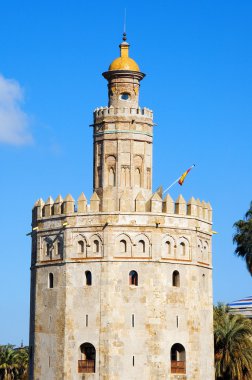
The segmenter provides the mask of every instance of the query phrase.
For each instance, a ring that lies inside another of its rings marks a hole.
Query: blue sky
[[[92,193],[92,129],[88,127],[92,122],[92,110],[107,104],[106,82],[101,74],[118,55],[122,32],[124,8],[127,7],[127,34],[131,45],[130,54],[147,75],[141,86],[140,105],[153,109],[156,126],[154,130],[154,190],[161,184],[166,187],[194,162],[197,166],[187,178],[182,188],[175,186],[171,189],[171,195],[175,200],[181,192],[187,200],[192,196],[212,202],[214,229],[219,232],[213,239],[213,266],[214,300],[227,302],[251,295],[251,279],[242,260],[233,256],[233,223],[244,215],[251,200],[252,181],[251,176],[252,158],[251,151],[252,129],[252,44],[252,2],[231,0],[179,1],[98,1],[94,4],[81,0],[54,2],[46,0],[36,2],[11,0],[0,4],[0,97],[1,229],[1,251],[0,286],[1,297],[0,330],[0,344],[28,342],[30,241],[26,234],[30,229],[32,205],[40,197],[72,194],[76,199],[83,190],[88,198]]]

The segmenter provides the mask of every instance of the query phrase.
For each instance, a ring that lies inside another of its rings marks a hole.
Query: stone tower
[[[60,195],[54,200],[50,197],[45,202],[40,198],[33,207],[32,238],[30,340],[30,380],[139,380],[184,379],[191,380],[214,380],[212,316],[212,268],[211,260],[212,212],[210,204],[193,198],[187,203],[181,195],[175,201],[168,195],[163,199],[161,190],[152,194],[152,140],[153,116],[151,110],[139,107],[139,94],[140,82],[144,77],[135,61],[128,57],[129,46],[125,36],[120,46],[120,57],[113,61],[108,70],[102,74],[108,82],[108,106],[94,111],[93,133],[94,145],[93,184],[94,192],[89,203],[82,192],[76,203],[70,194],[63,199]]]

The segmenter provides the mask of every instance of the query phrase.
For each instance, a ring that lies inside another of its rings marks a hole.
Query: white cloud
[[[0,143],[4,143],[18,145],[27,144],[32,142],[32,138],[31,134],[28,129],[29,125],[29,118],[27,114],[22,110],[23,95],[23,91],[20,85],[17,81],[4,78],[0,73]]]

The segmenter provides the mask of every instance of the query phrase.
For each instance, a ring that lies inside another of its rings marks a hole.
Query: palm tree
[[[252,275],[252,203],[251,201],[249,210],[247,211],[243,220],[241,220],[237,221],[234,225],[236,232],[233,238],[233,242],[237,244],[237,246],[235,250],[235,253],[239,256],[243,257],[245,259],[247,266],[247,268],[251,275]]]
[[[0,346],[0,379],[3,380],[12,380],[15,372],[15,370],[17,367],[16,359],[17,355],[17,351],[15,353],[14,346],[9,344],[7,345]]]
[[[214,307],[214,333],[215,355],[215,367],[216,379],[229,380],[251,380],[252,376],[252,322],[248,319],[241,315],[232,315],[228,313],[228,309],[224,304],[220,304],[216,307]]]
[[[29,348],[27,347],[22,347],[17,349],[16,348],[17,354],[16,358],[17,368],[17,376],[13,378],[15,378],[17,380],[24,380],[28,379],[28,371],[29,353]]]
[[[28,360],[29,358],[28,347],[14,348],[15,346],[9,344],[7,345],[0,346],[0,380],[26,380],[28,377]]]

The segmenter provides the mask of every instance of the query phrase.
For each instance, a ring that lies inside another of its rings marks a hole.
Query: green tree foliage
[[[218,306],[214,307],[214,334],[215,356],[215,377],[219,380],[252,380],[252,321],[241,315],[233,315],[228,312],[228,306],[219,303]]]
[[[0,346],[0,380],[28,380],[28,361],[29,355],[27,347],[15,348],[15,346],[9,344]]]
[[[234,225],[236,232],[233,238],[233,242],[236,243],[237,247],[236,246],[235,253],[239,256],[240,256],[244,258],[246,262],[248,270],[252,276],[252,203],[251,201],[249,210],[247,211],[243,220],[241,220],[237,221]]]

